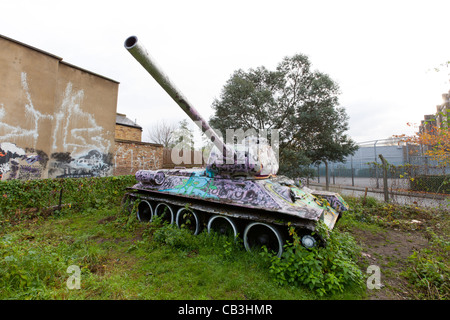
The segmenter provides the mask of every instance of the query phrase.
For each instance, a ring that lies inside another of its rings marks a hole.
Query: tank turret
[[[310,248],[322,241],[315,232],[318,221],[323,221],[329,229],[333,229],[342,212],[348,209],[348,205],[338,194],[329,192],[323,193],[300,187],[290,179],[277,175],[278,163],[276,155],[266,140],[253,137],[246,137],[241,144],[227,145],[180,92],[139,42],[136,36],[130,36],[124,43],[125,47],[195,123],[214,145],[205,168],[199,169],[178,169],[140,170],[136,172],[137,184],[129,188],[125,196],[137,209],[136,213],[139,220],[150,221],[156,216],[161,216],[163,220],[187,229],[197,235],[204,227],[209,232],[216,232],[242,238],[246,250],[252,250],[265,246],[279,257],[282,253],[285,240],[289,237],[288,225],[296,228],[304,246]]]
[[[206,171],[211,177],[232,178],[261,179],[268,178],[276,176],[278,169],[278,163],[276,155],[271,147],[266,140],[258,139],[255,137],[246,137],[242,144],[237,144],[233,146],[235,157],[232,163],[228,163],[223,161],[221,153],[215,146],[211,151],[206,164]]]

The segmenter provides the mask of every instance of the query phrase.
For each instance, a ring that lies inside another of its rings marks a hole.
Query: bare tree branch
[[[161,120],[152,127],[147,129],[147,136],[150,141],[154,143],[162,144],[166,148],[172,144],[174,137],[174,133],[177,128],[177,124],[173,123],[174,122],[169,123],[164,120]]]

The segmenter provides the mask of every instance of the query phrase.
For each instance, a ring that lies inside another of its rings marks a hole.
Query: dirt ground
[[[391,229],[387,229],[381,233],[363,230],[354,230],[352,233],[359,243],[362,249],[362,263],[364,266],[375,265],[380,268],[381,278],[381,289],[367,289],[368,299],[375,300],[405,300],[416,299],[406,280],[401,274],[407,267],[407,258],[413,254],[413,252],[422,249],[427,246],[428,240],[419,231],[406,231]]]

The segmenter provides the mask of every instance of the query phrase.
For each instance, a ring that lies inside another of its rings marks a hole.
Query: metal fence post
[[[351,171],[352,185],[354,188],[354,175],[353,160],[353,155],[351,158]]]
[[[382,154],[379,154],[379,158],[380,158],[382,162],[383,176],[383,184],[384,198],[385,202],[389,202],[388,186],[387,177],[387,170],[388,164]]]
[[[318,183],[320,183],[320,162],[317,166],[318,178]]]
[[[376,145],[378,141],[377,139],[374,144],[375,161],[375,167],[376,183],[376,188],[379,188],[378,170],[377,162],[377,158]]]
[[[333,185],[335,185],[335,164],[333,161],[332,166],[332,173],[333,181]]]

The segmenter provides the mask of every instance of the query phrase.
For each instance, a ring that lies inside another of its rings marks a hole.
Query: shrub
[[[320,296],[343,292],[345,287],[354,286],[362,288],[363,282],[363,274],[356,264],[356,260],[359,250],[353,238],[346,233],[340,233],[334,232],[327,235],[324,231],[326,227],[324,224],[319,224],[322,236],[328,238],[325,246],[321,246],[310,249],[305,248],[301,245],[300,238],[293,227],[289,228],[290,235],[292,235],[293,242],[289,242],[285,245],[285,249],[281,258],[272,255],[265,250],[262,254],[270,260],[270,272],[276,279],[281,284],[301,285],[317,292]]]
[[[413,179],[410,179],[410,184],[411,190],[416,191],[436,192],[450,194],[450,176],[440,175],[420,175],[422,176],[417,176]]]
[[[20,180],[0,181],[0,223],[7,221],[22,220],[34,215],[40,215],[53,207],[53,209],[61,203],[65,207],[69,207],[74,210],[81,210],[91,208],[107,208],[118,205],[122,201],[123,190],[127,187],[132,186],[135,182],[134,176],[113,176],[109,177],[79,178],[50,179],[30,180],[24,181]]]
[[[183,250],[198,250],[198,245],[193,237],[187,229],[179,228],[173,224],[165,224],[156,230],[153,235],[153,240],[159,243],[169,245],[169,246]]]

